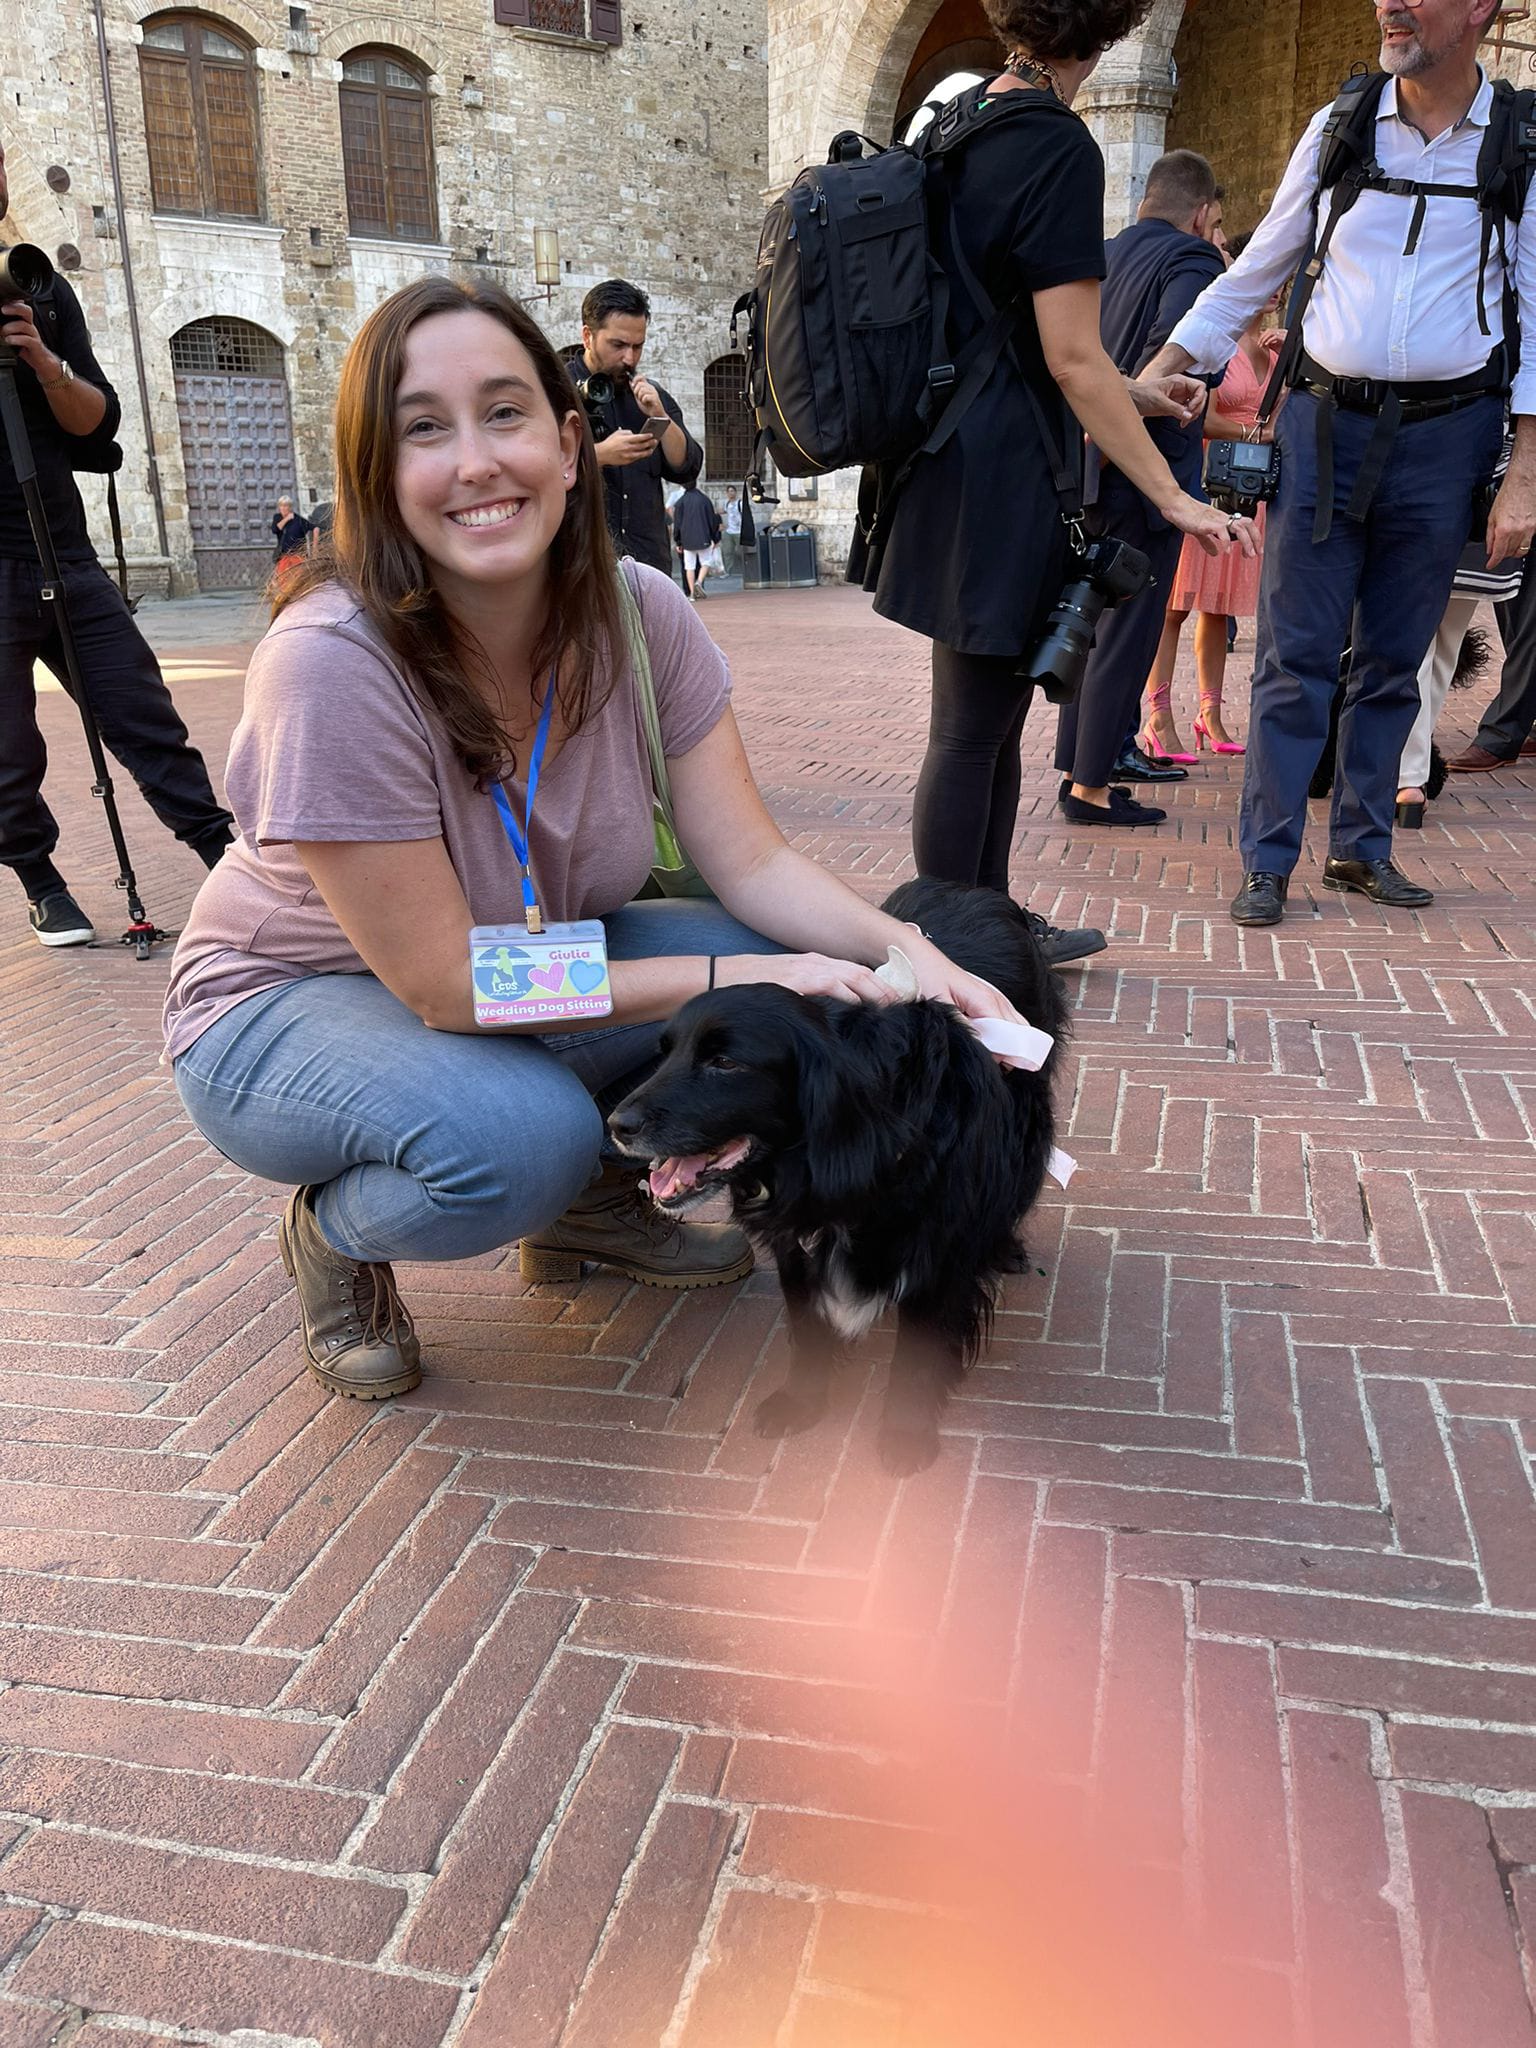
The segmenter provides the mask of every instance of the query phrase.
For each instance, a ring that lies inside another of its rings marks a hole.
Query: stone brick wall
[[[563,277],[539,316],[558,343],[577,338],[582,293],[605,276],[630,277],[653,297],[648,367],[677,395],[701,437],[703,365],[727,347],[729,306],[751,272],[767,172],[766,0],[679,0],[658,16],[632,0],[618,49],[496,27],[490,0],[440,0],[429,10],[390,0],[362,9],[317,0],[297,31],[285,5],[216,0],[199,11],[255,43],[266,203],[264,224],[167,220],[152,211],[138,67],[142,20],[166,9],[137,0],[107,0],[107,38],[128,234],[151,398],[149,423],[165,501],[170,562],[161,559],[147,479],[146,426],[137,393],[92,14],[85,0],[16,10],[0,47],[0,79],[13,198],[8,237],[80,248],[83,264],[74,274],[104,365],[123,398],[126,468],[120,485],[129,544],[147,578],[189,587],[192,551],[168,341],[187,322],[222,313],[254,321],[283,343],[293,415],[300,506],[331,496],[330,418],[337,371],[351,334],[381,297],[424,269],[481,265],[519,294],[533,294],[533,228],[559,229]],[[429,72],[439,236],[431,246],[349,236],[337,95],[342,55],[366,43],[398,48]],[[57,196],[43,177],[50,165],[66,169],[71,187]]]
[[[1380,48],[1371,7],[1334,0],[1267,0],[1257,29],[1254,10],[1240,0],[1205,0],[1187,12],[1174,49],[1180,84],[1167,129],[1166,146],[1196,148],[1211,159],[1228,190],[1228,229],[1251,229],[1263,215],[1297,139],[1315,110],[1330,100],[1356,60],[1373,64]]]

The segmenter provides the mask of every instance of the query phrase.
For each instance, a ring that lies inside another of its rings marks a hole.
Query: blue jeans
[[[1245,870],[1290,874],[1300,854],[1309,784],[1324,748],[1343,650],[1350,643],[1354,654],[1340,720],[1329,837],[1330,853],[1368,861],[1390,857],[1399,761],[1419,710],[1418,672],[1447,606],[1456,565],[1469,532],[1476,490],[1492,473],[1502,442],[1504,406],[1497,396],[1400,428],[1375,498],[1363,520],[1350,520],[1344,512],[1377,421],[1372,416],[1336,411],[1333,422],[1335,465],[1332,532],[1321,544],[1311,539],[1318,494],[1317,421],[1320,400],[1295,390],[1280,415],[1281,487],[1267,526],[1239,839]]]
[[[480,1255],[542,1228],[562,1213],[593,1177],[603,1140],[602,1098],[652,1060],[664,1025],[658,1023],[537,1037],[433,1032],[371,974],[309,976],[249,998],[219,1019],[175,1063],[175,1081],[184,1106],[203,1135],[233,1163],[268,1180],[317,1187],[315,1210],[323,1235],[334,1248],[356,1261],[448,1260]],[[612,960],[684,955],[772,954],[781,950],[705,899],[634,902],[604,920]]]

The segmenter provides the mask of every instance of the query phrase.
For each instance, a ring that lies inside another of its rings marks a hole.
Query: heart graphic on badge
[[[570,962],[569,971],[572,984],[578,994],[585,995],[600,987],[605,979],[605,970],[602,963],[584,960]]]
[[[531,970],[530,978],[532,983],[552,994],[559,990],[564,980],[566,971],[564,963],[557,962],[545,968],[535,968]]]

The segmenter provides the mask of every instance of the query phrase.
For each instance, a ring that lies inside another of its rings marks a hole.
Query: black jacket
[[[71,366],[76,376],[103,391],[107,410],[99,426],[86,436],[71,435],[59,425],[32,369],[23,361],[15,363],[16,386],[36,468],[40,497],[57,555],[63,562],[95,559],[83,507],[74,479],[74,468],[102,469],[100,453],[115,435],[122,412],[117,396],[95,358],[81,305],[66,280],[56,275],[47,293],[31,304],[35,322],[45,345]],[[25,505],[5,437],[0,434],[0,559],[36,561],[37,555]]]
[[[1225,271],[1222,258],[1215,246],[1160,219],[1135,222],[1106,245],[1106,274],[1101,301],[1101,338],[1106,351],[1125,374],[1135,376],[1160,351],[1176,326],[1208,286]],[[1167,460],[1181,489],[1199,494],[1204,436],[1199,422],[1186,426],[1165,417],[1146,421],[1148,433]],[[1099,467],[1096,451],[1090,450],[1088,499],[1095,499]]]
[[[632,464],[602,470],[608,526],[619,552],[671,575],[663,481],[691,485],[703,464],[703,451],[687,430],[679,406],[670,394],[658,384],[654,386],[670,418],[683,429],[687,445],[682,465],[668,463],[658,443],[655,452]],[[628,386],[619,386],[603,413],[610,430],[642,431],[645,415]],[[580,375],[580,361],[571,366]]]
[[[276,540],[275,559],[280,560],[286,555],[302,552],[307,535],[313,530],[312,523],[294,511],[285,522],[275,513],[271,523],[271,530]]]
[[[678,548],[701,554],[719,541],[723,529],[719,513],[706,493],[692,485],[673,506],[673,524]]]

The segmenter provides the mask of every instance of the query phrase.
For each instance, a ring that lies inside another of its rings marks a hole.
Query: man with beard
[[[608,524],[618,551],[671,575],[663,481],[690,485],[702,466],[702,450],[686,429],[680,409],[671,395],[638,371],[646,341],[651,304],[643,291],[622,280],[610,280],[589,290],[582,304],[582,346],[579,361],[572,366],[577,376],[600,374],[613,381],[613,394],[599,408],[608,431],[597,443],[597,458],[603,476]]]
[[[1143,374],[1222,371],[1248,321],[1298,267],[1306,264],[1289,365],[1290,394],[1276,426],[1282,476],[1268,524],[1240,835],[1244,879],[1230,913],[1240,925],[1278,924],[1302,840],[1309,782],[1324,745],[1345,642],[1354,649],[1339,738],[1324,887],[1356,891],[1387,907],[1422,908],[1434,899],[1396,870],[1390,858],[1398,760],[1418,711],[1417,671],[1443,614],[1478,494],[1499,458],[1507,399],[1516,418],[1516,453],[1488,520],[1490,561],[1525,553],[1536,527],[1536,342],[1517,369],[1519,333],[1536,334],[1536,226],[1519,221],[1527,122],[1481,70],[1476,53],[1500,0],[1377,0],[1383,76],[1359,80],[1309,124],[1265,219],[1232,269],[1208,288]],[[1514,201],[1496,216],[1484,174],[1488,137],[1515,152]]]

